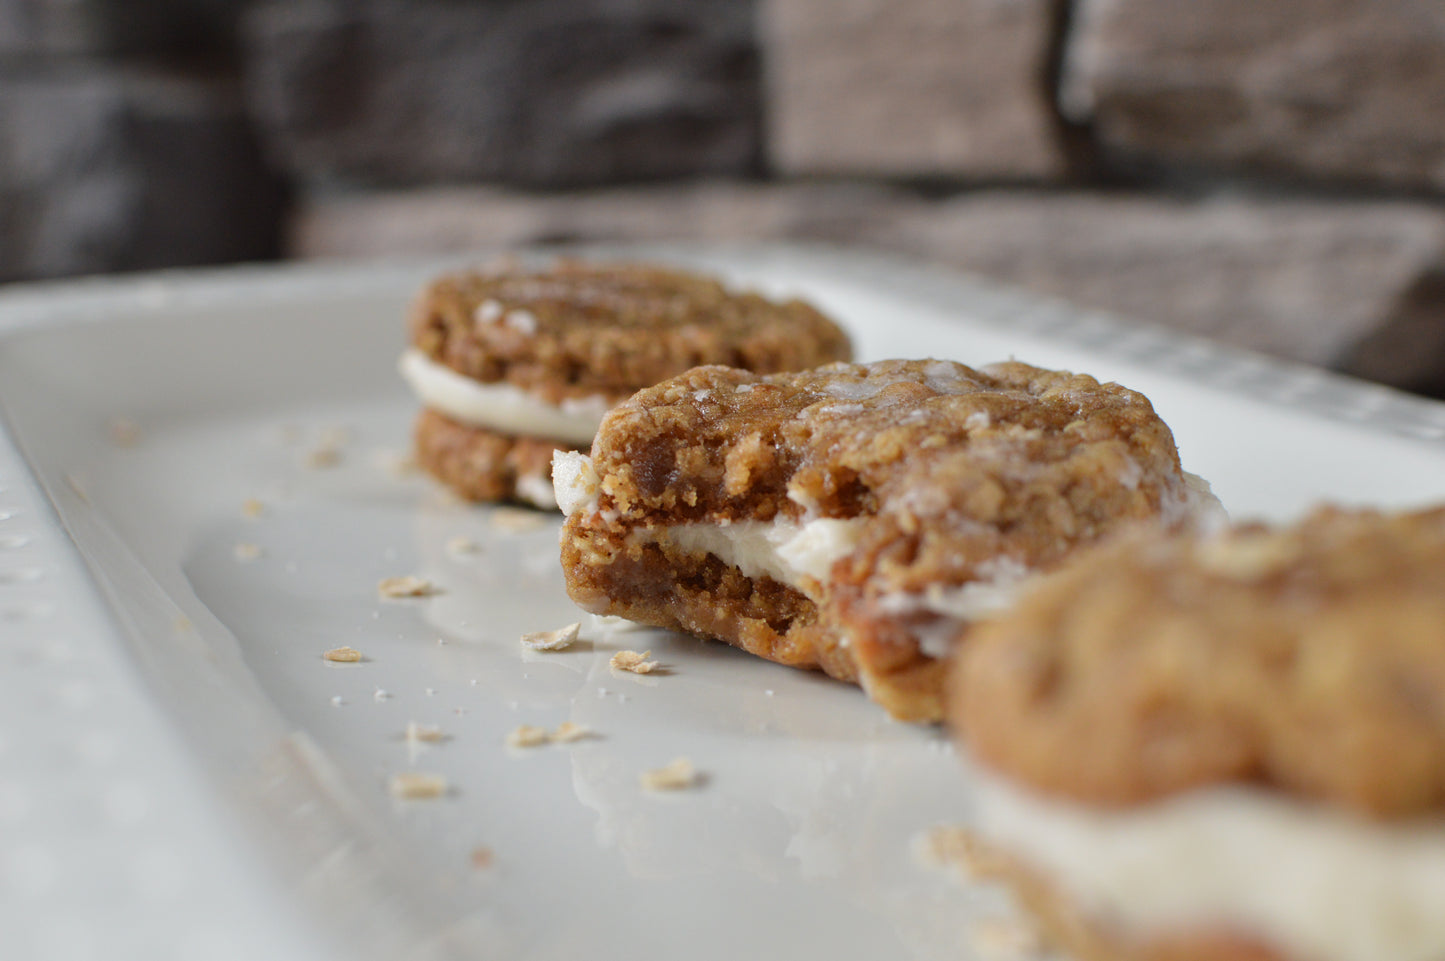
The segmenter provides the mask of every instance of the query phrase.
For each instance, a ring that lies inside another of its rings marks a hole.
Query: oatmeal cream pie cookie
[[[847,336],[819,311],[800,301],[774,302],[754,293],[733,293],[711,278],[661,267],[560,262],[550,269],[460,273],[437,278],[421,294],[410,317],[410,346],[400,359],[401,372],[425,405],[414,430],[420,465],[457,493],[470,500],[518,500],[555,508],[549,474],[553,450],[587,448],[606,409],[635,392],[699,364],[721,363],[766,372],[802,369],[851,356]]]
[[[942,660],[968,623],[1006,604],[1017,584],[1035,570],[1054,566],[1075,547],[1136,521],[1182,522],[1211,497],[1182,474],[1171,433],[1142,395],[1089,377],[1006,362],[976,371],[954,362],[894,360],[865,365],[836,364],[799,374],[765,376],[717,366],[697,369],[635,395],[606,417],[590,455],[559,454],[553,467],[558,500],[568,518],[563,529],[562,558],[569,594],[585,609],[720,639],[767,658],[856,682],[897,718],[927,722],[941,719]]]
[[[1323,509],[1289,528],[1243,527],[1211,536],[1136,534],[1083,554],[1037,585],[1009,615],[979,628],[950,671],[949,715],[975,773],[979,836],[991,862],[1073,955],[1092,961],[1383,961],[1440,961],[1445,955],[1445,514],[1444,508],[1408,514]]]

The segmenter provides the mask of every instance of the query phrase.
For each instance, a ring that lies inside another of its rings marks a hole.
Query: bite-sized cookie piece
[[[587,447],[605,411],[632,393],[700,364],[724,364],[765,372],[797,370],[850,357],[849,340],[837,325],[801,300],[775,302],[754,293],[731,292],[713,278],[661,267],[563,261],[546,270],[515,269],[447,275],[434,280],[420,295],[410,316],[410,346],[400,360],[401,372],[428,410],[417,426],[418,458],[423,467],[462,496],[475,500],[513,499],[553,508],[548,462],[551,450]]]
[[[1241,527],[1207,536],[1139,532],[1081,554],[1035,586],[1008,616],[979,627],[950,671],[950,720],[975,768],[981,832],[1012,861],[1011,879],[1066,944],[1085,958],[1276,958],[1291,961],[1437,961],[1445,953],[1445,678],[1445,508],[1398,514],[1325,508],[1289,528]]]
[[[836,364],[800,374],[766,376],[723,367],[698,368],[633,396],[606,417],[590,455],[559,454],[553,467],[558,499],[567,514],[561,554],[569,593],[582,608],[719,639],[774,660],[858,682],[896,718],[939,721],[943,659],[969,623],[1006,605],[1019,581],[1062,560],[1071,550],[1135,521],[1183,522],[1211,498],[1182,474],[1171,434],[1142,395],[1089,377],[1006,362],[977,371],[951,361],[893,361],[862,365]]]

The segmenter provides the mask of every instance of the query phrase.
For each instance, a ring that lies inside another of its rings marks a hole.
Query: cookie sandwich
[[[980,627],[950,672],[950,719],[976,776],[978,832],[989,859],[1065,949],[1083,960],[1434,961],[1445,957],[1445,609],[1445,509],[1400,514],[1325,509],[1288,528],[1241,527],[1212,537],[1137,535],[1087,553],[1030,591],[1009,616]]]
[[[553,450],[587,449],[606,410],[637,391],[700,364],[726,364],[764,372],[802,369],[850,357],[849,339],[835,323],[801,300],[775,302],[752,292],[731,292],[715,279],[679,270],[640,265],[561,262],[548,269],[513,269],[450,274],[430,283],[416,301],[409,320],[409,346],[400,359],[400,371],[424,405],[415,427],[415,448],[420,466],[466,500],[515,500],[555,508],[549,471]]]
[[[864,365],[834,364],[804,373],[765,375],[719,366],[698,368],[634,395],[607,415],[590,453],[559,453],[553,470],[558,502],[565,513],[561,555],[569,594],[582,608],[721,640],[766,658],[859,683],[896,718],[926,722],[940,720],[944,660],[971,623],[1006,606],[1020,583],[1082,546],[1136,522],[1181,525],[1216,502],[1181,470],[1172,435],[1141,394],[1088,377],[1007,362],[978,370],[953,362],[893,360]]]

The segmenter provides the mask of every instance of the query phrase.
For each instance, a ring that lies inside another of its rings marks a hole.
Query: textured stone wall
[[[393,254],[591,239],[794,239],[865,245],[938,261],[1123,315],[1445,396],[1445,5],[1424,0],[790,0],[0,0],[0,280],[267,257]]]

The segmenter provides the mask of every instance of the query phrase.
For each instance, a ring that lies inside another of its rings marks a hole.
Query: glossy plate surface
[[[182,956],[179,914],[206,921],[190,943],[230,944],[239,957],[677,958],[973,958],[980,928],[1008,911],[998,893],[921,862],[916,846],[931,826],[968,822],[970,786],[939,732],[892,723],[854,689],[682,636],[597,623],[569,604],[556,563],[557,519],[525,511],[462,506],[399,466],[415,407],[394,372],[406,302],[438,263],[234,272],[14,291],[0,299],[0,402],[12,439],[57,512],[50,516],[14,450],[0,449],[0,601],[15,643],[0,651],[0,693],[83,682],[103,703],[76,723],[58,694],[0,706],[9,736],[0,748],[0,826],[39,840],[18,855],[9,847],[0,879],[49,913],[46,927],[20,902],[6,926],[55,957],[80,957],[110,936],[109,958]],[[928,269],[853,254],[792,248],[608,250],[597,255],[668,260],[719,272],[737,284],[809,297],[849,327],[861,359],[932,355],[979,365],[1008,357],[1087,372],[1145,391],[1174,430],[1187,468],[1208,478],[1233,515],[1287,518],[1324,499],[1395,505],[1427,503],[1445,490],[1445,407],[1116,322]],[[97,842],[146,858],[156,849],[177,852],[152,898],[122,876],[75,900],[84,858],[55,839],[72,835],[86,799],[137,766],[158,766],[140,834],[123,815],[90,827]],[[682,756],[703,774],[700,788],[663,795],[642,790],[639,775]],[[506,736],[521,724],[552,729],[570,720],[594,733],[571,744],[509,749]],[[524,651],[519,634],[582,622],[582,642],[561,653]],[[403,771],[440,775],[448,786],[439,799],[396,801],[388,784]],[[380,599],[380,579],[419,574],[441,590],[430,598]],[[666,670],[643,677],[610,670],[612,653],[649,650]],[[26,725],[50,738],[46,751],[14,747]],[[362,652],[360,663],[327,663],[321,653],[345,645]],[[77,546],[101,592],[89,588],[61,531]],[[436,742],[404,736],[410,723],[440,729]],[[86,742],[112,762],[74,762]],[[97,937],[79,940],[63,932],[88,923]]]

